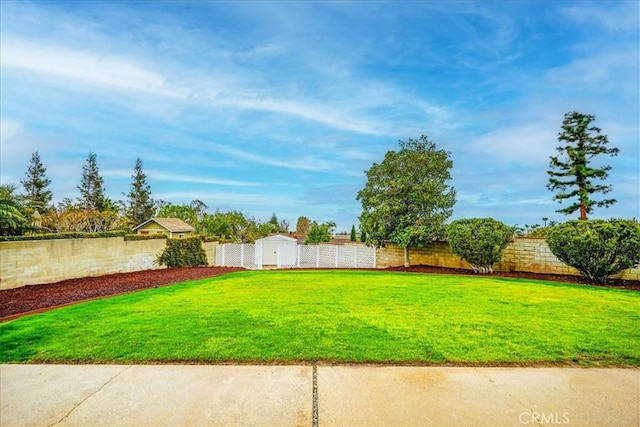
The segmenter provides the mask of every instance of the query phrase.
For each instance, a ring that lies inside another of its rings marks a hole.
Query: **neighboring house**
[[[132,231],[140,235],[163,234],[167,235],[170,238],[182,238],[190,236],[194,234],[195,230],[193,227],[180,219],[176,218],[152,218],[132,229],[134,230]]]

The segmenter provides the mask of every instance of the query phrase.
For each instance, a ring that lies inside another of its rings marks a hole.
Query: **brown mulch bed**
[[[490,277],[497,277],[520,278],[578,284],[640,291],[640,281],[617,279],[610,279],[607,284],[599,284],[591,283],[579,276],[552,274],[548,274],[525,272],[503,272],[494,272]],[[400,271],[422,273],[452,274],[463,275],[471,275],[481,277],[483,275],[474,274],[471,270],[452,268],[438,267],[418,265],[409,267],[389,267],[385,269],[388,271]]]
[[[158,269],[126,273],[111,274],[97,277],[89,277],[66,280],[50,284],[32,285],[0,291],[0,320],[7,320],[23,314],[32,313],[77,302],[136,291],[191,280],[212,277],[244,269],[232,267],[188,267],[184,268]]]
[[[190,268],[180,268],[149,270],[137,272],[113,274],[108,275],[67,280],[51,284],[32,285],[19,288],[0,291],[0,320],[7,320],[23,315],[47,310],[52,308],[87,300],[110,296],[191,280],[212,277],[244,269],[232,267],[194,267]],[[575,276],[518,272],[496,272],[491,276],[546,280],[578,284],[588,284],[584,279]],[[424,273],[453,274],[474,275],[469,270],[427,266],[389,267],[385,271],[400,271]],[[612,280],[606,287],[640,291],[640,281],[620,280]]]

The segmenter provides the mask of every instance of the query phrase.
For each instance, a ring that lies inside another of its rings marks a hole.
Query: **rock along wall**
[[[577,270],[564,264],[556,258],[550,250],[544,238],[536,238],[520,237],[510,242],[504,252],[502,261],[493,266],[495,271],[517,271],[552,274],[560,274],[579,275]],[[409,257],[411,265],[425,265],[443,267],[471,269],[470,265],[452,253],[449,244],[445,242],[435,242],[423,248],[410,248]],[[395,245],[388,245],[384,248],[380,248],[377,253],[377,267],[400,266],[404,264],[403,250]],[[613,277],[631,280],[640,280],[640,269],[637,265],[636,268],[629,269]]]

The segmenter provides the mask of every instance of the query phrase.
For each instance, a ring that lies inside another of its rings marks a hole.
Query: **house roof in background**
[[[193,232],[196,230],[194,228],[185,222],[178,218],[152,218],[132,229],[135,231],[140,228],[150,223],[150,222],[154,222],[171,232],[175,233],[180,232]]]

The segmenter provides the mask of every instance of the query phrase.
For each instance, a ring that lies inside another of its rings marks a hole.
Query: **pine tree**
[[[99,167],[98,169],[96,154],[90,151],[85,164],[82,167],[82,178],[80,186],[76,187],[80,190],[80,196],[78,199],[79,204],[82,209],[89,210],[96,210],[101,211],[107,207],[110,203],[105,198],[103,184],[104,183],[103,179],[99,174]]]
[[[275,212],[273,212],[271,217],[270,218],[268,222],[273,225],[277,228],[279,227],[279,222],[277,216]]]
[[[41,214],[49,209],[49,205],[52,199],[52,192],[47,188],[51,182],[46,175],[46,168],[42,163],[38,152],[37,151],[32,154],[30,164],[25,174],[25,178],[20,181],[24,188],[25,192],[24,196],[25,206],[29,212],[35,212],[37,209]]]
[[[351,231],[350,234],[350,241],[352,242],[356,242],[357,238],[356,232],[355,225],[352,225]]]
[[[126,216],[132,225],[138,225],[152,217],[155,212],[154,201],[151,197],[151,190],[150,186],[147,182],[147,176],[143,171],[143,164],[140,158],[137,158],[132,176],[132,181],[129,193],[127,194],[128,202],[126,212]]]
[[[565,200],[577,198],[570,206],[556,211],[568,215],[579,210],[581,220],[587,220],[587,214],[592,213],[594,207],[607,207],[615,203],[616,199],[607,199],[596,201],[591,198],[594,193],[606,194],[613,190],[611,185],[594,184],[593,180],[605,180],[612,166],[605,166],[598,168],[591,167],[590,162],[593,157],[602,154],[614,156],[619,153],[619,148],[607,148],[608,140],[607,136],[601,134],[601,129],[590,124],[595,120],[595,116],[573,112],[565,114],[562,126],[562,131],[558,135],[558,139],[563,145],[556,147],[559,155],[550,157],[549,182],[546,187],[552,191],[556,190],[560,191],[554,197],[560,204]]]

